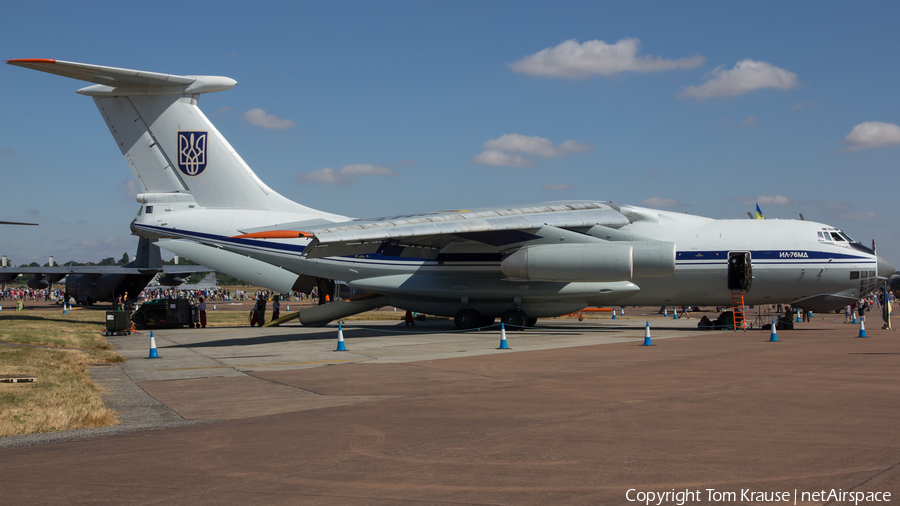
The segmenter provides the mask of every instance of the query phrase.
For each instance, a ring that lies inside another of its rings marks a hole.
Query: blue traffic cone
[[[67,310],[65,302],[63,305],[63,314],[67,314]]]
[[[852,324],[857,324],[858,322],[857,318],[857,314],[855,310],[852,313]]]
[[[860,319],[859,324],[860,324],[859,331],[859,335],[856,337],[863,338],[868,337],[866,334],[865,330],[864,321]]]
[[[158,353],[156,343],[153,334],[152,330],[150,333],[150,340],[151,338],[150,347],[150,351],[148,359],[149,358],[160,358]]]
[[[770,338],[768,342],[778,342],[777,333],[777,329],[776,322],[775,318],[772,318],[771,329]]]
[[[678,318],[677,306],[676,306],[674,307],[673,308],[673,319],[678,319],[679,317]]]
[[[612,310],[612,319],[617,319],[616,313],[616,309],[614,307]]]
[[[664,317],[668,317],[667,307],[664,307]]]
[[[501,324],[501,340],[500,345],[498,349],[510,349],[508,346],[505,329],[505,325],[502,321]]]
[[[216,311],[216,304],[214,304],[213,312],[214,311]]]
[[[625,309],[623,306],[620,311],[620,315],[623,316],[625,315]]]
[[[801,310],[798,308],[796,311],[796,323],[802,323]]]
[[[345,346],[341,324],[339,322],[338,336],[337,349],[334,351],[347,351],[346,347]]]
[[[2,304],[0,304],[0,311],[2,311]]]
[[[644,341],[642,345],[643,346],[654,346],[652,343],[651,339],[649,321],[646,322],[645,330],[645,334]]]
[[[290,308],[289,301],[286,305],[286,311],[289,312],[290,312]]]

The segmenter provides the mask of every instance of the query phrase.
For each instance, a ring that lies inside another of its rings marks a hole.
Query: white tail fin
[[[149,194],[172,193],[189,193],[200,206],[211,208],[247,209],[307,213],[318,213],[283,197],[262,182],[196,105],[200,94],[230,89],[237,84],[233,79],[214,76],[179,76],[53,60],[8,60],[10,64],[92,82],[97,84],[77,91],[81,94],[92,96],[120,149],[144,192]]]

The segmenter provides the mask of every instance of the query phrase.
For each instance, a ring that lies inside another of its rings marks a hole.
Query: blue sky
[[[3,59],[47,58],[176,74],[229,76],[240,83],[233,90],[201,96],[200,106],[264,182],[286,196],[312,207],[357,217],[570,199],[609,200],[719,218],[742,218],[759,203],[767,218],[805,218],[837,226],[865,244],[876,238],[879,252],[900,266],[900,232],[895,224],[897,164],[900,147],[900,113],[896,97],[900,76],[900,4],[887,2],[386,2],[162,2],[15,3],[4,7]],[[132,175],[91,99],[73,92],[87,83],[2,64],[0,71],[0,169],[4,183],[0,219],[39,222],[41,227],[3,227],[0,250],[16,263],[97,259],[134,252],[137,242],[127,228],[137,209]]]

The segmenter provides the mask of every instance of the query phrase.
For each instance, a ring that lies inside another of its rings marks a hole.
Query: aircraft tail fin
[[[190,194],[199,206],[211,208],[245,209],[324,214],[296,203],[280,195],[261,181],[197,106],[200,94],[230,89],[238,83],[233,79],[217,76],[181,76],[45,59],[7,60],[9,64],[96,83],[76,92],[92,97],[144,193],[143,202],[153,201],[153,194]]]
[[[139,243],[135,259],[125,266],[135,268],[161,268],[162,264],[160,248],[155,244],[157,239],[149,239],[141,236]]]

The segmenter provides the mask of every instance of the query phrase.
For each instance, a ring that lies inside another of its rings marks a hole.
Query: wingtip
[[[6,64],[27,63],[56,63],[56,59],[47,59],[32,58],[28,59],[15,59],[5,60]]]

